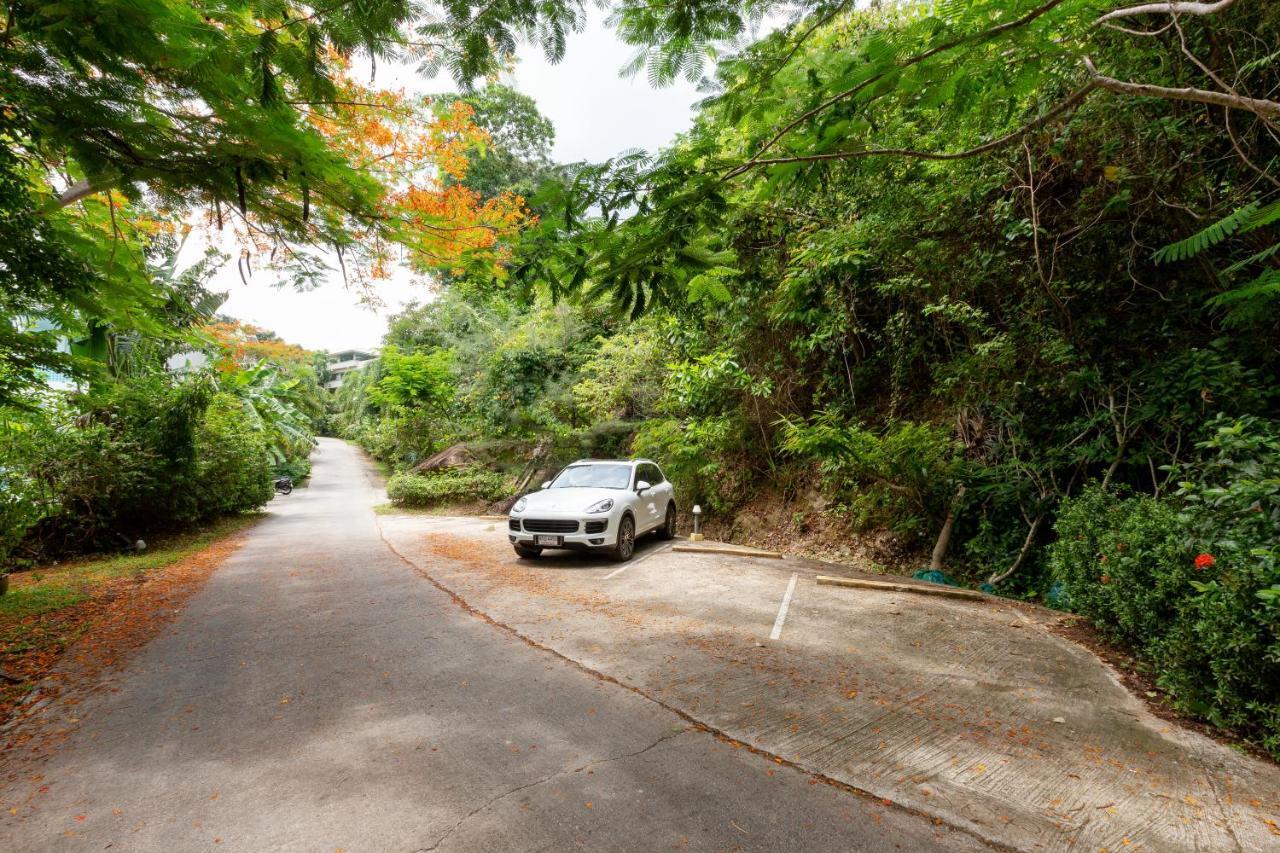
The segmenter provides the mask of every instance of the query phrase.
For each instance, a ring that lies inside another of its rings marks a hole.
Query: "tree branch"
[[[993,586],[1011,576],[1022,564],[1034,544],[1037,532],[1044,518],[1043,513],[1030,522],[1028,532],[1021,548],[1015,560],[1004,572],[997,574],[993,573],[988,579],[988,583]]]
[[[60,209],[96,193],[103,188],[92,185],[88,179],[83,179],[74,183],[60,194],[56,200],[56,208]]]
[[[842,0],[826,14],[819,18],[794,41],[786,53],[767,73],[762,79],[756,82],[754,87],[758,93],[766,84],[773,80],[776,76],[790,61],[796,53],[816,30],[828,23],[837,15],[846,9],[852,0]]]
[[[1118,80],[1101,74],[1089,57],[1085,57],[1084,62],[1095,84],[1109,91],[1129,95],[1215,105],[1251,112],[1265,119],[1280,119],[1280,102],[1188,87],[1176,88]]]
[[[1223,10],[1234,4],[1237,0],[1218,0],[1218,2],[1163,2],[1149,3],[1118,9],[1103,15],[1094,21],[1096,25],[1112,20],[1149,14],[1185,15],[1206,16]]]
[[[1089,83],[1074,92],[1051,110],[1007,134],[972,148],[955,152],[934,152],[902,148],[881,148],[834,152],[823,154],[753,160],[734,168],[726,177],[733,177],[755,167],[788,163],[811,162],[879,156],[901,156],[921,159],[943,161],[963,159],[987,153],[1017,141],[1030,132],[1048,123],[1079,105],[1097,86],[1093,83]]]
[[[982,42],[1009,30],[1025,26],[1061,4],[1064,0],[1049,0],[1020,18],[991,28],[971,36],[961,36],[943,43],[894,65],[895,69],[901,70],[921,63],[934,56],[969,42]],[[759,148],[749,161],[737,170],[726,175],[726,180],[751,168],[777,141],[804,122],[835,104],[856,94],[885,76],[883,72],[874,75],[852,87],[830,97],[787,124]]]
[[[1280,189],[1280,181],[1255,164],[1243,149],[1239,139],[1232,126],[1230,118],[1231,109],[1224,109],[1224,124],[1234,150],[1243,163],[1260,176]]]

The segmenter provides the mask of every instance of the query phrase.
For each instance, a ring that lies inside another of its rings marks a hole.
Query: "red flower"
[[[1213,566],[1215,563],[1215,559],[1211,554],[1205,553],[1201,553],[1195,558],[1194,563],[1197,570],[1201,570]]]

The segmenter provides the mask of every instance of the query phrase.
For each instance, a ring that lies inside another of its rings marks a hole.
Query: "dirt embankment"
[[[828,500],[814,492],[787,498],[770,491],[763,491],[727,517],[718,517],[713,513],[704,514],[704,528],[707,538],[781,552],[847,566],[868,573],[909,575],[928,562],[927,554],[906,547],[888,530],[854,532],[847,519],[834,513]],[[685,511],[684,526],[690,524]]]

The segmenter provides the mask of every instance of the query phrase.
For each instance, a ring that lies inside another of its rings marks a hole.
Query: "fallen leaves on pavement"
[[[40,726],[16,726],[74,684],[99,684],[103,672],[118,667],[129,653],[149,641],[180,612],[181,607],[225,558],[239,546],[242,531],[255,519],[246,517],[233,519],[182,539],[172,552],[174,560],[166,564],[164,551],[138,557],[142,570],[116,570],[121,558],[79,562],[15,577],[10,596],[23,589],[74,589],[64,605],[45,609],[14,606],[20,599],[9,600],[7,611],[0,607],[0,665],[13,680],[0,688],[0,720],[6,720],[7,737],[0,748],[6,751],[23,744],[46,743],[66,736],[65,724],[78,722],[77,714]]]

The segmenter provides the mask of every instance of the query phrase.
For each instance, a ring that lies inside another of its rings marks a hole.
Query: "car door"
[[[674,501],[674,489],[672,485],[665,477],[657,464],[651,466],[656,479],[652,481],[658,494],[657,504],[660,522],[664,522],[666,507]]]
[[[655,465],[645,463],[636,466],[636,471],[633,487],[641,481],[650,482],[650,488],[642,495],[638,495],[637,511],[638,521],[638,530],[643,531],[649,530],[661,523],[665,509],[665,501],[660,501],[660,492],[655,481],[660,479],[661,475]]]

